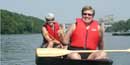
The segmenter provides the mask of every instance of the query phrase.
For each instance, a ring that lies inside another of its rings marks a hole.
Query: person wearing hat
[[[51,48],[55,47],[58,48],[63,48],[62,42],[64,35],[63,29],[61,29],[59,24],[56,20],[55,22],[55,17],[53,13],[48,13],[47,17],[46,15],[45,17],[45,21],[46,21],[43,26],[42,29],[42,34],[44,41],[43,39],[43,43],[42,47]]]

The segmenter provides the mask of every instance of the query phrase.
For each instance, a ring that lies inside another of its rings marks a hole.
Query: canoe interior
[[[66,59],[56,58],[42,57],[36,57],[36,64],[39,65],[112,65],[113,63],[113,61],[109,59],[103,60],[74,60]]]

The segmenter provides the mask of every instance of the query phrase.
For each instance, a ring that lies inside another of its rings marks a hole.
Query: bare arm
[[[62,28],[61,26],[59,31],[58,31],[60,39],[60,41],[63,41],[65,34],[63,26]]]
[[[98,47],[99,50],[103,50],[104,48],[104,43],[103,36],[104,32],[102,27],[99,25],[98,27],[99,31],[100,39]]]
[[[70,38],[75,28],[75,24],[73,24],[69,27],[68,28],[68,29],[63,41],[65,42],[63,43],[68,45],[70,40]]]
[[[50,38],[48,34],[48,32],[45,27],[42,27],[42,36],[45,37],[45,38],[48,42],[54,40]]]

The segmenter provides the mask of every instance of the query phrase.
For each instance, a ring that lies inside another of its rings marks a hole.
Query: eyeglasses
[[[94,15],[89,13],[84,13],[81,15],[85,15],[92,16]]]

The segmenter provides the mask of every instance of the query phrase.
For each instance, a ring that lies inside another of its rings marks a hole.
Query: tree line
[[[1,17],[1,22],[0,20],[1,29],[0,27],[1,31],[0,29],[1,34],[18,34],[33,33],[40,33],[41,31],[42,26],[44,22],[45,21],[38,18],[32,16],[28,16],[21,14],[20,14],[13,12],[9,12],[11,11],[1,9],[0,11]],[[107,32],[125,32],[130,31],[130,19],[126,20],[125,22],[125,20],[121,20],[117,22],[113,23],[112,22],[112,26],[107,28],[106,31]]]
[[[106,31],[107,32],[128,32],[129,31],[130,33],[130,19],[126,20],[127,21],[123,20],[119,20],[118,22],[112,23],[112,26],[107,28]]]
[[[44,22],[45,21],[38,18],[31,16],[27,16],[25,15],[12,12],[9,12],[11,11],[1,9],[0,11],[1,17],[1,22],[0,20],[1,26],[0,30],[1,29],[0,33],[1,31],[1,34],[18,34],[33,33],[40,33],[41,32],[41,28]]]

